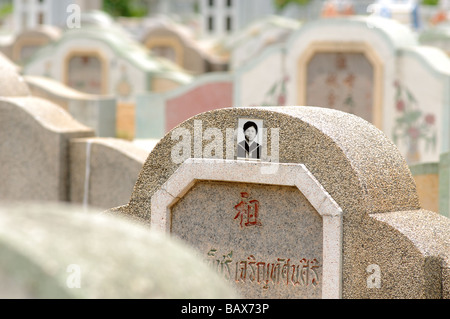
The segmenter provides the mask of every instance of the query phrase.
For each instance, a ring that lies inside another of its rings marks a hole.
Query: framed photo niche
[[[259,119],[243,118],[239,118],[238,121],[236,148],[237,159],[240,159],[256,161],[260,161],[262,156],[263,143],[263,120]]]

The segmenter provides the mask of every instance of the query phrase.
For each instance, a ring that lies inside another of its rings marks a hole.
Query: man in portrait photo
[[[237,158],[248,159],[253,159],[257,160],[261,159],[261,149],[262,147],[260,143],[258,143],[258,132],[259,128],[255,121],[248,120],[244,123],[242,127],[242,131],[244,135],[244,139],[239,142],[237,146]]]

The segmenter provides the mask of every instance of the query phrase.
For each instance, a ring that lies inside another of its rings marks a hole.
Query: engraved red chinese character
[[[246,192],[241,192],[242,201],[233,207],[239,212],[235,215],[234,219],[240,219],[240,227],[249,226],[260,226],[262,225],[258,218],[259,218],[259,201],[255,200],[250,200],[250,195]]]

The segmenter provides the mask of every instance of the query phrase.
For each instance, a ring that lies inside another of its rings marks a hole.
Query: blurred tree
[[[422,4],[425,5],[430,5],[434,6],[439,4],[439,0],[422,0]]]
[[[0,26],[3,25],[4,21],[9,15],[13,14],[13,4],[10,2],[2,5],[0,5]]]
[[[309,3],[312,0],[274,0],[274,3],[277,10],[280,11],[284,9],[288,4],[292,3],[300,5],[304,5]]]
[[[141,17],[147,15],[147,8],[144,1],[140,0],[103,0],[103,10],[113,16],[136,17]]]
[[[13,13],[13,5],[10,3],[6,4],[2,5],[4,6],[0,6],[0,18],[4,18],[4,17]]]

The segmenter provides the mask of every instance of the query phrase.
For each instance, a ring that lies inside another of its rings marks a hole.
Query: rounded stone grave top
[[[196,256],[191,249],[179,241],[117,217],[107,216],[96,211],[85,211],[80,207],[58,204],[3,204],[0,208],[0,276],[0,298],[137,298],[165,298],[178,299],[237,298],[235,292],[209,268],[207,264]]]
[[[173,150],[180,151],[180,143],[190,143],[191,150],[190,157],[213,158],[208,154],[212,144],[217,145],[217,140],[222,138],[223,154],[214,155],[215,158],[228,159],[230,144],[226,133],[237,128],[239,119],[258,119],[267,131],[267,152],[271,153],[271,147],[274,145],[272,129],[278,131],[278,147],[272,151],[276,151],[279,163],[303,163],[307,168],[343,210],[344,216],[358,216],[368,214],[420,209],[420,205],[414,180],[405,161],[394,144],[378,129],[368,122],[356,116],[339,111],[320,107],[292,106],[290,107],[257,107],[220,109],[199,114],[184,122],[167,134],[155,147],[148,157],[139,176],[129,203],[124,206],[110,210],[138,218],[146,222],[150,220],[151,212],[151,197],[169,178],[182,163],[173,160]],[[230,145],[236,145],[236,137]],[[201,145],[197,145],[200,137]]]
[[[17,73],[17,69],[12,62],[11,62],[6,58],[0,55],[0,97],[6,97],[31,96],[29,89],[22,76]]]
[[[59,133],[68,133],[76,131],[91,131],[92,129],[78,122],[66,111],[57,105],[45,99],[37,97],[30,96],[28,97],[6,97],[4,98],[0,97],[0,101],[1,107],[15,114],[16,117],[22,118],[21,121],[33,119],[35,121],[41,126],[51,131]],[[16,112],[18,108],[23,112]]]

